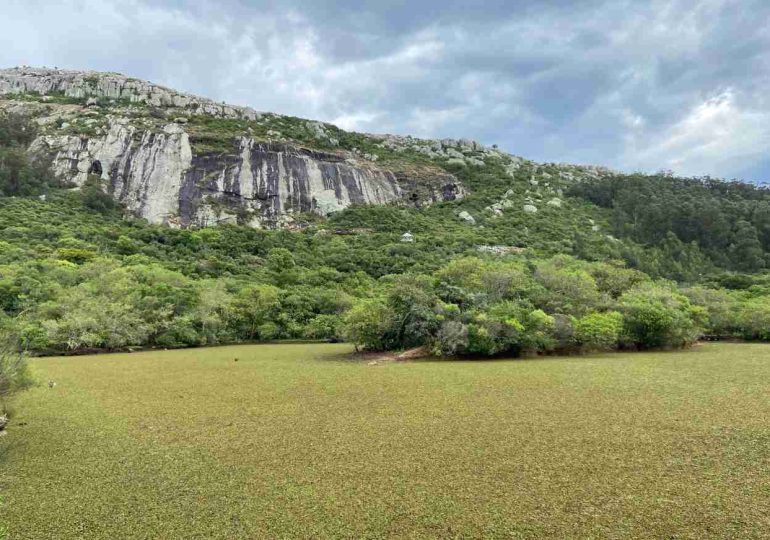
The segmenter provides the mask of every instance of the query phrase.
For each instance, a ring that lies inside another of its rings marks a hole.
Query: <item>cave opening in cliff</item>
[[[101,176],[103,171],[101,163],[99,160],[94,160],[89,169],[88,174],[95,174]]]

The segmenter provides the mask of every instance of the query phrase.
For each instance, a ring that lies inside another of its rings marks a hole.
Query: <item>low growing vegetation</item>
[[[41,379],[57,381],[55,388],[42,385],[19,395],[12,433],[0,440],[0,451],[13,448],[0,468],[4,502],[0,518],[12,539],[217,538],[766,538],[770,498],[765,481],[770,476],[767,384],[770,374],[767,344],[706,344],[687,351],[600,355],[539,361],[363,363],[345,360],[352,347],[341,344],[280,344],[33,359],[32,366]]]

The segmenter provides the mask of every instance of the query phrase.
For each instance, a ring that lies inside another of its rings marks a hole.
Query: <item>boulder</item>
[[[485,166],[485,162],[482,160],[476,158],[470,157],[469,157],[464,160],[468,163],[468,164],[481,167]]]
[[[523,207],[523,211],[527,213],[537,213],[538,211],[537,207],[531,204],[525,204]]]
[[[466,211],[461,211],[458,215],[459,218],[465,221],[470,224],[475,224],[476,222],[475,218],[469,213]]]
[[[488,253],[496,255],[501,256],[512,254],[522,254],[527,250],[524,248],[515,246],[493,245],[480,245],[476,247],[477,251],[484,253]]]

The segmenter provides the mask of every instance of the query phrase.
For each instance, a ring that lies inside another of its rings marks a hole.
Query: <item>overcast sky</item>
[[[432,137],[472,138],[534,160],[602,164],[629,171],[670,169],[685,175],[708,175],[759,181],[770,180],[770,3],[766,0],[643,1],[557,0],[530,1],[374,0],[217,0],[0,0],[0,66],[28,65],[116,71],[189,92],[253,108],[327,121],[348,129]]]

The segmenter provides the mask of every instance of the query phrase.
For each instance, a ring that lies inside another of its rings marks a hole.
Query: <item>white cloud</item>
[[[741,170],[749,165],[749,161],[767,153],[770,146],[770,110],[754,110],[740,105],[734,89],[728,89],[693,106],[682,119],[660,133],[651,132],[647,130],[629,138],[624,160],[629,166],[649,169],[650,163],[659,168],[666,168],[685,175],[706,175],[721,170]]]
[[[371,112],[362,112],[344,115],[332,119],[331,123],[345,130],[364,130],[368,126],[374,125],[379,118],[381,118],[381,113]]]
[[[763,97],[770,74],[766,51],[770,48],[770,5],[760,0],[614,0],[533,4],[526,8],[498,1],[468,14],[452,2],[428,0],[415,4],[366,3],[351,11],[345,2],[200,0],[0,0],[0,66],[25,64],[120,71],[166,85],[255,108],[334,122],[347,129],[438,137],[471,137],[538,160],[601,163],[628,169],[673,168],[688,174],[730,175],[749,168],[767,150],[770,101]]]

